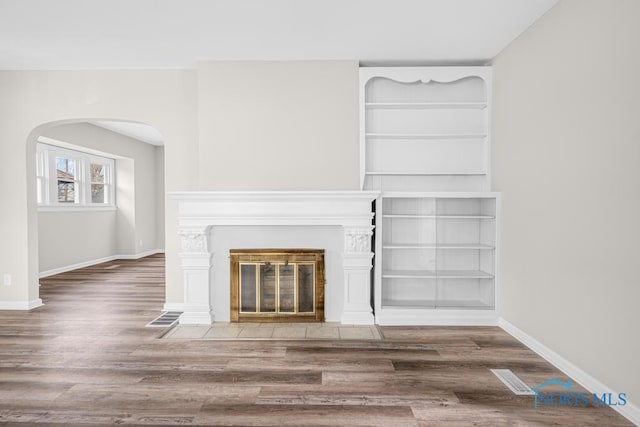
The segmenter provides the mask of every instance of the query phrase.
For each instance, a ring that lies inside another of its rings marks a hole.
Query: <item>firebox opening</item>
[[[324,322],[324,250],[318,249],[230,249],[231,282],[230,296],[231,322]]]

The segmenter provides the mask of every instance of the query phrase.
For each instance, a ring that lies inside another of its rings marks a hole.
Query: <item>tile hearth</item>
[[[382,336],[376,325],[343,325],[336,322],[308,323],[235,323],[217,322],[210,325],[179,325],[170,330],[162,339],[177,340],[181,339],[190,340],[250,340],[254,339],[263,340],[334,340],[338,339],[347,340],[381,340]]]

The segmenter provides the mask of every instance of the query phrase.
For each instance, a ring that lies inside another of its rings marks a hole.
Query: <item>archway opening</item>
[[[164,150],[162,134],[152,126],[134,121],[95,119],[76,119],[43,124],[32,131],[27,142],[28,155],[33,161],[28,170],[29,205],[35,207],[29,221],[30,241],[37,249],[37,255],[30,257],[30,269],[41,278],[84,267],[119,259],[135,259],[164,251]]]

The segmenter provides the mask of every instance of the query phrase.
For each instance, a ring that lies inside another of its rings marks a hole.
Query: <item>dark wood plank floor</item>
[[[515,425],[631,425],[609,408],[583,407],[533,407],[533,397],[516,397],[494,377],[489,368],[509,368],[530,384],[539,384],[551,378],[566,380],[565,376],[498,328],[384,327],[385,341],[174,341],[157,339],[161,330],[143,326],[160,313],[164,296],[164,258],[159,255],[135,261],[115,261],[41,280],[41,296],[46,305],[30,312],[0,312],[0,423],[61,425],[132,424],[171,425],[333,425],[363,426],[468,425],[510,426]]]

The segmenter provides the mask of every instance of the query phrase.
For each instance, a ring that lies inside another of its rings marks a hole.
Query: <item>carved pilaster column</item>
[[[344,304],[341,322],[347,324],[374,324],[371,303],[371,274],[373,254],[371,250],[371,240],[373,227],[368,227],[344,227],[344,233],[345,243],[343,257],[344,279]]]
[[[183,272],[184,300],[184,310],[178,321],[182,324],[211,324],[214,319],[211,302],[211,261],[212,255],[209,251],[210,227],[188,228],[184,227],[178,231],[181,238],[181,251],[179,255]]]

